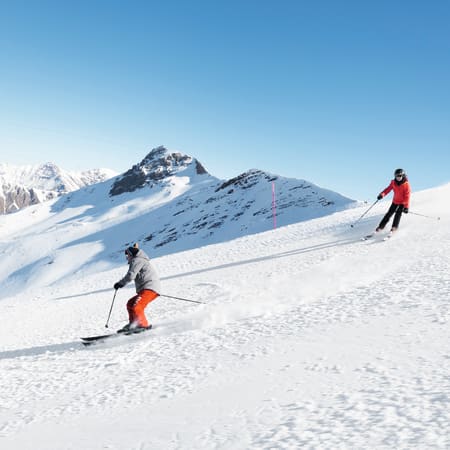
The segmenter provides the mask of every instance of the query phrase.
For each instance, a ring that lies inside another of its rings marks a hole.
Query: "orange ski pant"
[[[129,316],[129,322],[142,327],[147,327],[149,324],[144,312],[145,309],[148,304],[160,295],[152,290],[148,290],[144,289],[127,301],[127,308]]]

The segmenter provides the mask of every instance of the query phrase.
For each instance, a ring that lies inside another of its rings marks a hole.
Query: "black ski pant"
[[[395,214],[392,226],[394,228],[398,228],[404,207],[400,203],[400,205],[392,203],[389,209],[381,221],[379,225],[379,228],[384,229],[384,228],[394,213],[396,213]]]

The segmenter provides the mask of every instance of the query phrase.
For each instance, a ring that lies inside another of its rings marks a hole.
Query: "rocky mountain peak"
[[[191,177],[198,175],[203,175],[208,173],[201,164],[195,158],[179,152],[172,152],[163,146],[159,146],[151,151],[140,163],[135,165],[115,181],[110,191],[111,196],[119,195],[126,192],[132,192],[143,187],[147,186],[151,187],[155,184],[163,182],[172,176],[181,175]]]
[[[195,164],[196,173],[200,175],[208,173],[203,166],[194,158],[179,152],[171,152],[163,146],[159,146],[151,151],[143,160],[139,165],[141,169],[151,175],[155,179],[161,179],[175,174],[183,170],[192,164]]]

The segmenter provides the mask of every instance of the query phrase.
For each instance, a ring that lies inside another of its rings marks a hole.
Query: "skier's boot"
[[[130,332],[132,324],[130,323],[127,324],[123,327],[121,329],[117,330],[117,333],[125,333]]]
[[[150,323],[149,325],[144,327],[145,326],[139,326],[139,325],[130,329],[130,333],[139,333],[144,331],[149,330],[153,327],[152,326]]]

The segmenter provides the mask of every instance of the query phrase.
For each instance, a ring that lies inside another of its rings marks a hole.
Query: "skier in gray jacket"
[[[146,253],[135,245],[126,249],[125,254],[129,265],[129,269],[125,276],[119,281],[114,284],[114,289],[120,289],[130,282],[134,280],[137,294],[128,300],[127,307],[130,322],[117,332],[139,331],[152,328],[145,315],[144,311],[148,304],[159,296],[160,286],[160,280],[158,274]]]

